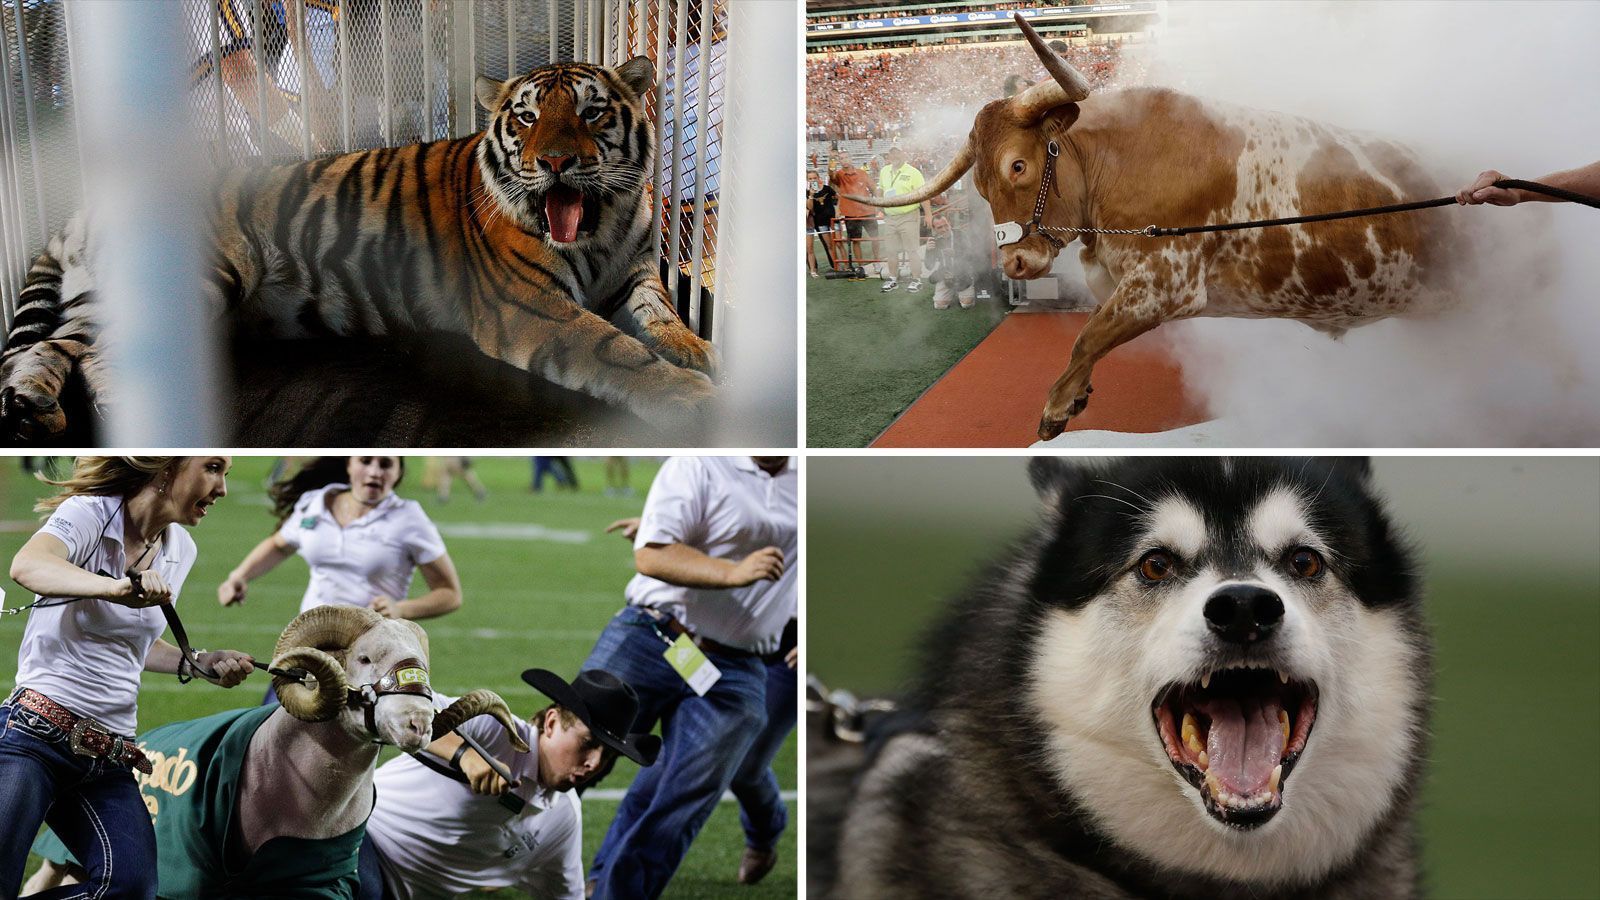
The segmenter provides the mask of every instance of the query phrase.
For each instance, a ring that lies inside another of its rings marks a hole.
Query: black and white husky
[[[1374,493],[1366,460],[1163,457],[1081,466],[1041,457],[1029,471],[1047,509],[1038,527],[955,603],[930,638],[926,667],[910,704],[922,722],[883,739],[859,780],[843,829],[834,895],[853,898],[1128,897],[1404,897],[1418,893],[1419,865],[1413,816],[1424,757],[1432,664],[1413,557]]]

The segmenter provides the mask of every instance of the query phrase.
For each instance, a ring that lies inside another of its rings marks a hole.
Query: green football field
[[[994,329],[1006,312],[1004,299],[978,301],[972,309],[932,309],[933,283],[926,282],[918,294],[907,294],[904,279],[899,290],[883,295],[878,278],[859,281],[807,278],[807,443],[813,447],[865,447],[939,378]],[[818,265],[826,267],[826,256],[817,244]]]
[[[1595,511],[1575,510],[1588,521],[1565,531],[1554,560],[1488,560],[1450,552],[1447,538],[1424,532],[1428,615],[1437,649],[1432,736],[1420,818],[1429,897],[1453,898],[1600,898],[1600,772],[1595,765],[1595,748],[1600,745],[1600,581],[1596,562]],[[895,515],[889,508],[897,494],[913,493],[933,480],[903,476],[911,460],[875,460],[857,484],[827,487],[834,475],[863,461],[834,458],[810,461],[807,526],[807,666],[831,689],[846,689],[862,697],[894,694],[915,666],[919,636],[949,596],[1023,529],[1034,513],[1018,460],[918,460],[917,464],[942,465],[948,479],[979,478],[996,467],[1014,473],[1019,504],[1003,507],[974,503],[957,515],[958,501],[943,501],[938,515],[909,502],[921,515]],[[1525,502],[1513,509],[1485,508],[1469,528],[1514,529],[1522,522],[1573,514],[1575,505],[1530,490]],[[1595,478],[1591,459],[1586,488],[1570,485],[1573,496],[1589,497]],[[1469,481],[1459,488],[1469,495],[1485,490]]]
[[[423,623],[430,635],[432,683],[450,695],[481,687],[498,691],[519,715],[529,715],[548,702],[518,678],[523,669],[537,665],[571,678],[588,654],[599,631],[623,603],[622,590],[633,569],[629,543],[601,531],[614,519],[637,514],[658,463],[635,459],[632,466],[633,497],[605,497],[602,462],[574,459],[580,487],[576,494],[556,489],[547,479],[542,494],[529,493],[530,467],[527,458],[477,458],[475,467],[490,493],[480,504],[458,480],[448,504],[440,504],[424,485],[424,459],[410,456],[400,495],[420,501],[440,529],[463,582],[464,606],[454,614]],[[308,571],[297,557],[252,584],[247,604],[224,610],[215,600],[217,584],[274,527],[263,484],[272,460],[261,457],[236,457],[227,497],[192,531],[200,553],[179,600],[184,622],[196,646],[239,649],[264,659],[280,631],[298,610]],[[757,887],[740,886],[734,879],[744,844],[736,803],[724,801],[701,832],[666,893],[677,898],[793,898],[796,894],[796,838],[793,826],[782,837],[778,867]],[[140,730],[259,702],[267,682],[257,675],[231,691],[198,681],[180,686],[172,675],[145,674],[140,694]],[[6,563],[38,525],[31,504],[50,489],[20,472],[16,458],[4,457],[0,474],[0,559]],[[636,768],[623,759],[609,778],[584,797],[584,858],[592,857]],[[0,616],[0,683],[11,689],[25,616]],[[789,798],[798,787],[796,743],[793,735],[773,766]],[[28,602],[33,597],[8,579],[1,580],[8,608]]]

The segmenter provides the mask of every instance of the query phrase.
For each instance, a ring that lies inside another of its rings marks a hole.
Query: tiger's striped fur
[[[484,354],[628,409],[661,428],[677,431],[698,418],[713,396],[713,349],[681,324],[661,282],[651,240],[654,223],[643,187],[654,144],[640,99],[652,84],[652,65],[642,56],[613,69],[578,63],[546,66],[504,83],[479,78],[477,100],[494,115],[487,130],[465,138],[328,156],[302,163],[241,170],[224,176],[209,212],[213,244],[206,298],[237,334],[278,337],[369,336],[445,331],[468,334]],[[76,371],[97,403],[111,404],[113,387],[97,360],[90,229],[77,216],[33,264],[0,365],[0,433],[25,440],[56,434],[68,423],[58,401],[63,387]],[[549,227],[544,204],[550,191],[581,192],[583,214],[575,239],[560,243]]]

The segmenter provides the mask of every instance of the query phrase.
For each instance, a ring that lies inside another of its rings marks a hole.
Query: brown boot
[[[744,851],[739,867],[737,880],[740,884],[751,885],[757,884],[775,867],[778,857],[776,848],[761,850],[747,847]]]

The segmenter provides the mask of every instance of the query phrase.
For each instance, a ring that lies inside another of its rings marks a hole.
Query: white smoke
[[[1600,256],[1600,210],[1569,204],[1526,203],[1515,207],[1456,207],[1404,215],[1457,216],[1474,232],[1473,251],[1462,265],[1477,265],[1456,307],[1433,319],[1388,320],[1353,330],[1337,342],[1294,322],[1200,319],[1161,328],[1188,380],[1239,443],[1269,446],[1483,446],[1600,444]],[[1529,180],[1600,158],[1600,118],[1595,107],[1600,61],[1591,44],[1600,30],[1600,3],[1215,3],[1171,5],[1153,51],[1151,81],[1220,100],[1308,116],[1339,127],[1373,131],[1415,148],[1448,195],[1490,168]]]

